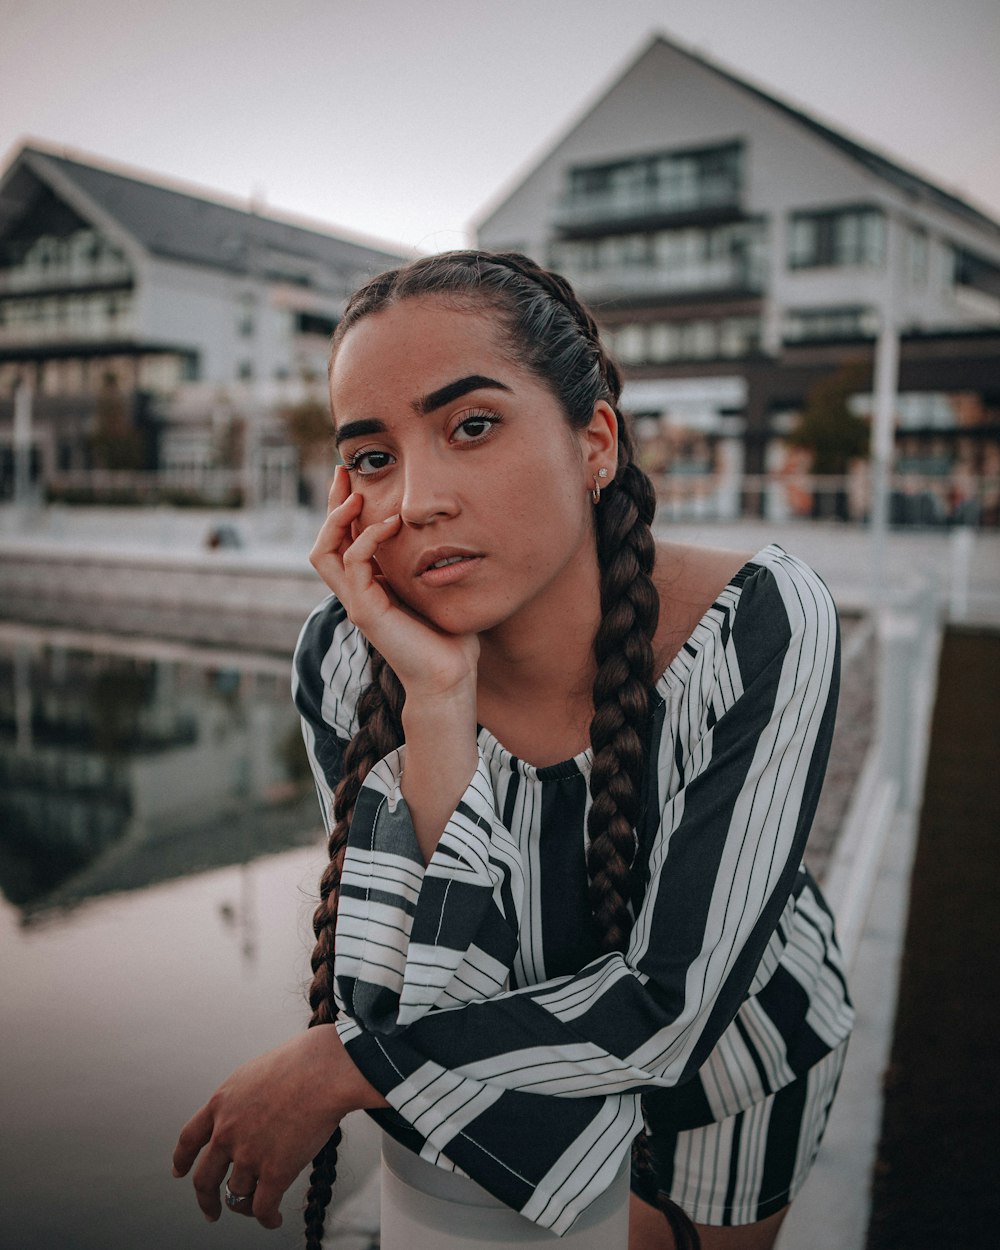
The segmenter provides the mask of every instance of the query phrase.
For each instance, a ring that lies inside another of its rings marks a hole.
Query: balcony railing
[[[124,258],[106,256],[92,262],[75,261],[64,265],[48,266],[44,268],[36,266],[24,266],[0,271],[0,293],[45,292],[54,290],[77,289],[85,290],[91,287],[101,287],[131,283],[133,276],[130,266]]]
[[[37,344],[70,343],[128,339],[134,335],[136,322],[131,313],[126,312],[115,316],[71,317],[57,320],[43,319],[0,325],[0,346],[28,347]]]
[[[714,473],[661,473],[652,475],[658,499],[658,519],[665,522],[673,520],[726,521],[758,516],[772,521],[813,520],[865,524],[871,516],[871,483],[866,468],[846,476],[822,476],[779,472],[759,475]],[[969,526],[984,529],[1000,529],[1000,477],[981,475],[931,475],[907,473],[893,475],[889,483],[888,520],[893,527],[934,528]]]
[[[780,473],[758,475],[704,472],[653,473],[660,522],[683,521],[723,522],[758,517],[777,523],[805,520],[863,525],[870,520],[870,486],[866,471],[844,476],[820,476]],[[98,470],[58,473],[39,466],[43,476],[33,483],[34,494],[68,502],[154,504],[173,501],[234,504],[241,500],[247,487],[247,471],[223,469],[194,463],[155,472],[113,472]],[[891,478],[888,515],[892,527],[938,529],[965,527],[1000,530],[1000,476],[963,477],[960,484],[944,476],[901,474]],[[257,495],[258,500],[281,500],[289,507],[295,498],[295,453],[276,447],[252,472],[262,476]],[[0,501],[11,499],[13,483],[0,475]]]
[[[650,296],[667,296],[701,292],[730,291],[760,292],[763,285],[763,266],[740,257],[723,257],[714,260],[683,265],[667,265],[646,262],[603,267],[591,269],[564,264],[559,268],[580,292],[591,298],[619,295]]]
[[[577,192],[561,200],[555,215],[556,224],[564,228],[584,226],[596,221],[613,223],[649,218],[679,216],[739,207],[739,184],[731,177],[703,178],[690,186],[652,186],[584,193]]]

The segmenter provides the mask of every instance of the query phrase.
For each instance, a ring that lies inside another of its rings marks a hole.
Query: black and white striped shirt
[[[830,914],[801,861],[826,766],[835,716],[839,655],[836,612],[824,584],[802,563],[770,545],[735,574],[657,683],[632,899],[635,922],[626,954],[599,954],[590,926],[585,855],[590,753],[541,769],[513,757],[486,729],[480,730],[478,769],[425,868],[399,787],[405,745],[378,763],[363,784],[350,830],[337,929],[338,1028],[353,1059],[394,1110],[374,1114],[388,1131],[437,1166],[460,1169],[526,1217],[560,1234],[611,1181],[642,1124],[638,1095],[645,1094],[682,1129],[713,1123],[753,1106],[809,1069],[848,1036],[853,1017]],[[310,616],[296,650],[294,692],[328,828],[343,745],[357,729],[356,702],[368,679],[366,644],[334,598]]]

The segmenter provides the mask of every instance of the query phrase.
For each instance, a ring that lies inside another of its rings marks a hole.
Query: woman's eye
[[[455,429],[452,437],[457,441],[462,442],[475,441],[487,435],[493,427],[499,423],[500,419],[496,414],[484,412],[480,413],[471,413],[463,419]]]
[[[371,450],[367,451],[360,451],[344,462],[348,472],[354,472],[361,476],[372,475],[389,466],[392,462],[392,457],[389,453],[382,451]]]

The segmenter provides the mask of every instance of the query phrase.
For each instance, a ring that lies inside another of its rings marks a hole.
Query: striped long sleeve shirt
[[[587,897],[586,840],[590,754],[538,769],[513,756],[485,729],[480,730],[478,768],[425,867],[399,787],[406,745],[379,761],[366,779],[356,804],[345,861],[336,940],[337,1026],[351,1057],[392,1108],[375,1114],[385,1129],[433,1164],[465,1173],[524,1216],[560,1234],[611,1183],[642,1124],[639,1095],[654,1096],[680,1129],[709,1124],[751,1107],[808,1070],[848,1036],[853,1018],[830,913],[801,861],[830,749],[838,685],[839,645],[835,608],[823,583],[802,563],[770,545],[735,574],[656,684],[631,904],[635,921],[626,953],[599,953],[591,927]],[[332,597],[307,621],[297,646],[293,688],[327,826],[344,745],[357,729],[356,702],[368,679],[368,647]]]

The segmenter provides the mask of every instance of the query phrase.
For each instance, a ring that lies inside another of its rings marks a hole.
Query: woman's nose
[[[432,459],[432,463],[425,460],[404,468],[403,490],[399,508],[399,513],[403,522],[413,526],[420,526],[455,515],[459,511],[453,475],[446,466]]]

